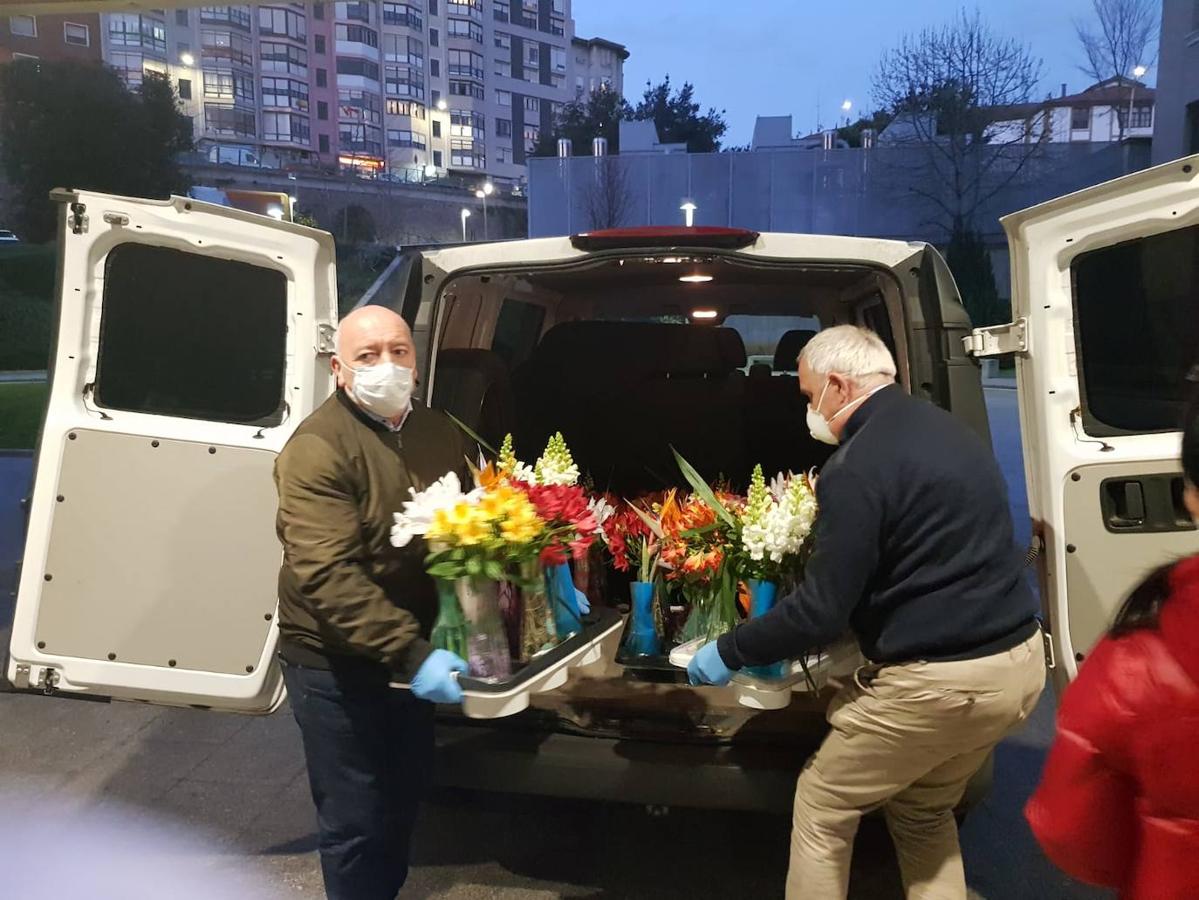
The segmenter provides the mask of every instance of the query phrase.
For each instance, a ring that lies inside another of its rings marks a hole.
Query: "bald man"
[[[301,424],[276,461],[275,478],[279,499],[277,530],[284,550],[279,582],[280,659],[294,714],[302,734],[311,789],[317,812],[322,871],[329,900],[393,900],[407,878],[410,840],[419,803],[431,777],[434,702],[461,702],[455,672],[466,672],[466,662],[445,650],[433,650],[427,640],[438,603],[434,585],[424,568],[425,547],[418,542],[398,550],[389,541],[394,514],[411,495],[453,470],[468,479],[466,442],[451,420],[413,400],[416,358],[411,331],[403,319],[386,308],[367,306],[350,313],[340,324],[332,367],[337,383],[336,393]],[[387,687],[392,680],[412,684],[411,693]]]

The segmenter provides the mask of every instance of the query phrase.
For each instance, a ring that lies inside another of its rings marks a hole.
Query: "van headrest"
[[[747,363],[747,354],[743,338],[736,329],[725,327],[718,327],[715,331],[723,360],[726,370],[740,369],[745,367]]]
[[[797,367],[797,359],[804,348],[818,332],[811,330],[795,330],[786,331],[777,344],[773,364],[774,372],[795,372]]]

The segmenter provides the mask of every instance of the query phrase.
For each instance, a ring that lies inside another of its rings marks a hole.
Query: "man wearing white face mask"
[[[408,324],[388,309],[368,305],[353,312],[340,323],[333,365],[338,390],[299,427],[277,459],[275,477],[279,497],[278,532],[284,551],[279,583],[280,659],[294,714],[302,734],[312,794],[317,808],[321,862],[327,896],[333,900],[393,900],[407,877],[409,844],[420,799],[430,783],[433,752],[433,702],[460,703],[462,694],[454,675],[468,668],[462,659],[427,643],[437,606],[435,586],[425,571],[422,541],[399,550],[389,541],[395,513],[410,496],[452,470],[469,479],[466,444],[451,420],[413,400],[415,350]],[[411,693],[388,687],[391,680],[412,684]]]
[[[908,898],[966,899],[967,893],[953,811],[995,744],[1034,708],[1046,679],[1035,599],[1023,577],[1023,554],[1015,547],[1006,487],[989,445],[948,412],[910,396],[895,383],[896,367],[890,352],[875,334],[852,326],[836,326],[816,335],[799,358],[800,389],[808,402],[807,422],[814,438],[839,447],[823,469],[817,487],[820,510],[803,582],[773,609],[700,648],[688,670],[693,684],[725,684],[737,669],[796,658],[853,630],[868,661],[833,700],[829,709],[830,734],[802,772],[796,789],[787,900],[840,900],[846,896],[853,840],[862,814],[882,807],[893,837]]]

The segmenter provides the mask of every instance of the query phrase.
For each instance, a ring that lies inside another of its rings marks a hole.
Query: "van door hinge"
[[[25,690],[29,688],[30,684],[30,666],[27,664],[17,664],[12,683],[14,687],[20,690]]]
[[[1008,324],[975,329],[967,336],[962,339],[967,354],[980,358],[1001,356],[1027,352],[1028,347],[1027,334],[1027,319],[1022,317]]]
[[[319,324],[318,330],[317,352],[321,354],[334,354],[336,347],[336,328],[329,324]]]
[[[1051,671],[1056,669],[1056,662],[1055,653],[1052,640],[1052,635],[1042,627],[1042,635],[1044,646],[1044,651],[1047,670]]]
[[[77,202],[70,203],[70,213],[69,220],[72,233],[76,235],[85,234],[88,230],[89,222],[89,218],[86,212],[87,208],[85,204]]]

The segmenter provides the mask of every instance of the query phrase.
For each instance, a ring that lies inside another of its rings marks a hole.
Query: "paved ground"
[[[212,864],[263,873],[289,897],[318,899],[322,896],[314,853],[313,819],[296,728],[288,713],[257,719],[191,711],[0,694],[0,787],[91,806],[125,803],[146,814],[181,821],[207,835]],[[456,793],[439,796],[426,810],[414,855],[414,870],[406,896],[417,898],[524,900],[547,898],[713,898],[781,896],[789,823],[780,817],[674,809],[667,816],[652,816],[639,807]],[[1046,699],[1030,727],[998,750],[995,792],[964,824],[962,839],[973,895],[990,900],[1104,897],[1069,883],[1040,856],[1019,812],[1035,784],[1052,728],[1052,702]],[[855,859],[852,897],[873,900],[901,897],[894,860],[885,832],[873,825],[862,832]],[[1014,391],[989,391],[996,450],[1012,485],[1018,523],[1025,519]],[[12,557],[20,520],[12,514],[28,479],[28,460],[0,455],[0,598],[6,598],[4,562]],[[18,814],[0,802],[0,815],[11,824]],[[0,623],[7,612],[0,599]]]

